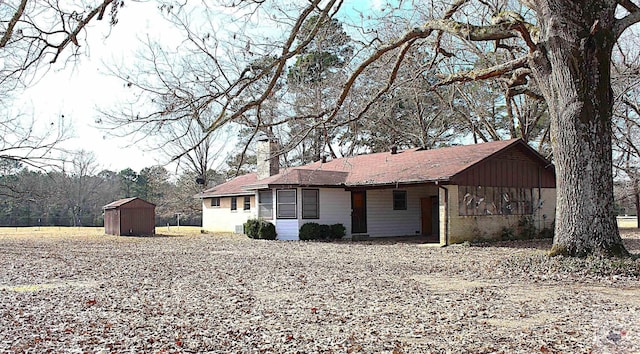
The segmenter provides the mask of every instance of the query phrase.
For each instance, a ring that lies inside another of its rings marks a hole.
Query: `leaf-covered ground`
[[[42,231],[0,236],[0,352],[244,352],[248,353],[319,352],[457,353],[462,352],[621,353],[640,352],[640,260],[614,260],[549,258],[544,255],[550,241],[511,242],[435,248],[412,242],[294,242],[254,240],[234,235],[198,235],[137,238],[96,235],[80,236],[77,232],[54,236]],[[622,235],[630,251],[640,254],[640,233],[627,232]]]

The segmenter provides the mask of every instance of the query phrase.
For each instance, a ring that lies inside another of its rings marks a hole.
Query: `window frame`
[[[231,197],[230,208],[231,211],[237,211],[237,197],[233,196],[235,197]]]
[[[407,191],[405,190],[393,190],[392,195],[393,195],[392,204],[393,210],[407,210],[408,208],[408,200]],[[403,204],[401,205],[397,204],[399,203]]]
[[[273,192],[270,188],[269,190],[262,190],[258,191],[258,217],[268,220],[272,220],[274,215],[273,210]],[[265,216],[262,211],[265,206],[268,206],[269,214],[268,216]],[[265,202],[263,199],[265,195],[269,195],[269,202]]]
[[[302,189],[302,219],[320,219],[320,210],[319,189]],[[305,202],[305,192],[315,192],[315,206],[316,208],[315,215],[310,216],[306,215],[305,208],[306,205],[311,205],[306,203]]]
[[[210,206],[213,207],[220,207],[221,205],[221,198],[219,197],[212,197],[211,200]]]
[[[297,189],[277,189],[276,192],[276,219],[297,219]],[[281,202],[280,194],[286,192],[293,192],[294,199],[293,203],[287,203]],[[292,216],[281,216],[281,205],[293,205],[294,207]]]
[[[251,197],[249,196],[245,196],[244,198],[243,205],[243,209],[244,211],[248,211],[251,210]]]

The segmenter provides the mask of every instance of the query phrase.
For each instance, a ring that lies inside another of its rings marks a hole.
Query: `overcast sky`
[[[122,90],[123,83],[108,75],[104,63],[121,62],[132,62],[135,49],[139,43],[138,38],[152,31],[156,33],[167,26],[161,26],[163,20],[154,2],[142,3],[128,2],[118,16],[119,23],[111,29],[107,19],[93,23],[88,34],[88,56],[80,58],[79,63],[73,64],[55,63],[37,83],[25,91],[18,101],[18,106],[25,117],[36,117],[36,124],[46,124],[63,116],[72,129],[73,138],[64,143],[66,148],[93,152],[101,168],[118,171],[131,166],[135,171],[164,162],[165,158],[153,152],[147,152],[138,147],[131,147],[130,139],[118,139],[97,128],[95,121],[98,115],[96,111],[96,107],[109,107],[117,102],[117,93]]]
[[[89,53],[87,57],[81,57],[77,64],[69,64],[57,63],[51,66],[46,74],[20,97],[16,106],[26,118],[35,117],[37,123],[47,128],[49,123],[63,116],[65,121],[72,129],[73,138],[66,142],[65,147],[74,150],[82,149],[93,153],[101,169],[108,169],[116,171],[129,167],[137,171],[145,167],[167,163],[167,158],[159,153],[148,150],[146,144],[131,146],[133,142],[126,138],[116,138],[97,127],[95,120],[99,115],[96,109],[114,106],[118,101],[118,94],[124,94],[123,82],[108,75],[105,64],[121,63],[130,64],[135,63],[135,51],[140,45],[140,39],[148,36],[168,39],[178,32],[170,28],[160,14],[155,1],[141,3],[128,1],[118,15],[118,24],[111,28],[106,20],[94,22],[89,29],[87,46]],[[361,10],[372,9],[379,9],[385,1],[349,0],[342,10],[357,8]],[[175,165],[168,165],[168,169],[173,172]]]

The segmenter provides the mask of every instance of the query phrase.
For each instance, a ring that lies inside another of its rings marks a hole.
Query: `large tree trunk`
[[[615,1],[576,1],[540,0],[539,4],[540,44],[535,53],[531,63],[535,78],[548,104],[551,117],[552,144],[557,178],[557,201],[555,235],[552,254],[564,254],[574,256],[598,255],[607,256],[628,256],[619,234],[614,211],[611,128],[613,97],[610,80],[610,68],[611,54],[615,39],[612,29],[614,21]]]

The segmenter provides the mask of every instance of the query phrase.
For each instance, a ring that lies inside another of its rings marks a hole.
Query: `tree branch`
[[[491,78],[500,76],[519,68],[523,68],[527,67],[529,57],[525,56],[520,58],[488,68],[453,74],[434,85],[434,88],[451,84],[457,82],[466,82]]]
[[[616,39],[620,37],[625,30],[636,23],[640,22],[640,7],[634,3],[630,0],[619,0],[618,4],[625,8],[629,13],[629,14],[622,18],[617,20],[616,21],[613,29]]]
[[[79,21],[76,27],[72,32],[68,33],[67,37],[57,46],[57,51],[50,63],[55,63],[62,52],[67,45],[71,42],[78,46],[77,36],[94,17],[100,13],[103,12],[105,7],[113,2],[115,0],[104,0],[102,4],[94,8],[86,17]],[[62,23],[64,24],[64,20]]]
[[[22,0],[20,4],[7,26],[7,28],[4,34],[0,40],[0,48],[4,48],[7,43],[11,37],[13,33],[15,26],[24,12],[25,8],[27,4],[27,0]]]
[[[640,7],[639,7],[630,0],[618,0],[618,4],[624,8],[630,13],[634,13],[640,11]]]

